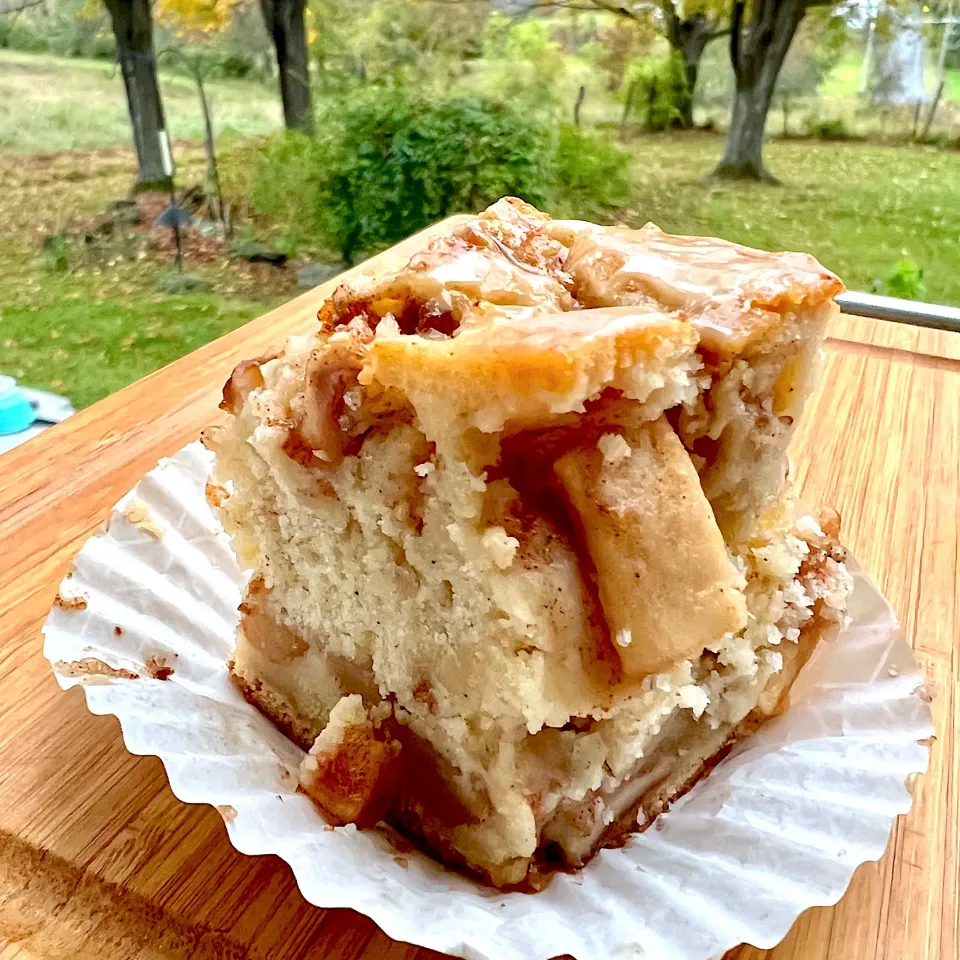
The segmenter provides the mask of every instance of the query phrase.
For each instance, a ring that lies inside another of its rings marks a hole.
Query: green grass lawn
[[[0,152],[27,154],[127,146],[130,142],[130,128],[122,80],[115,64],[1,50],[0,55]],[[232,131],[244,135],[268,133],[282,129],[282,113],[277,90],[252,81],[214,81],[207,85],[214,120],[219,133]],[[171,139],[201,140],[203,124],[195,83],[185,76],[162,72],[161,89]]]
[[[187,266],[213,285],[212,293],[176,296],[157,292],[169,266],[153,261],[112,260],[74,264],[68,274],[52,272],[41,254],[42,237],[91,222],[110,202],[128,195],[135,173],[123,84],[114,64],[2,50],[0,54],[0,372],[11,374],[26,384],[67,394],[78,408],[91,403],[264,312],[278,301],[272,291],[259,292],[229,265]],[[275,132],[283,127],[278,92],[253,81],[216,81],[206,85],[222,147],[239,137]],[[169,130],[177,146],[175,151],[182,185],[200,181],[203,161],[198,150],[182,146],[182,141],[200,141],[204,129],[194,81],[177,74],[162,72],[161,85]]]
[[[855,143],[769,142],[765,151],[769,169],[783,180],[783,186],[704,184],[700,179],[718,159],[722,149],[721,138],[696,135],[645,137],[634,141],[637,222],[651,219],[668,231],[715,235],[767,249],[792,249],[812,252],[854,289],[870,290],[874,280],[886,278],[898,261],[909,258],[925,270],[926,300],[960,306],[960,189],[960,152],[921,147],[884,147]]]
[[[0,371],[14,375],[20,382],[66,394],[78,408],[86,406],[259,315],[266,308],[261,304],[230,300],[214,294],[170,296],[130,296],[91,305],[77,290],[71,290],[64,299],[38,307],[7,307],[0,318]]]
[[[0,155],[0,373],[11,374],[25,384],[68,395],[76,407],[88,405],[262,313],[278,302],[275,283],[258,287],[256,271],[225,260],[213,263],[187,263],[187,268],[212,286],[211,293],[174,296],[160,292],[162,283],[174,270],[167,259],[129,257],[108,247],[89,257],[81,240],[72,242],[69,271],[55,270],[41,249],[44,235],[82,230],[111,202],[127,194],[136,170],[132,151],[112,150],[30,158]],[[181,170],[185,184],[198,181],[203,162],[198,150],[183,150]]]
[[[849,50],[844,53],[825,78],[821,89],[822,95],[826,98],[856,96],[859,90],[863,58],[861,51],[857,50]]]

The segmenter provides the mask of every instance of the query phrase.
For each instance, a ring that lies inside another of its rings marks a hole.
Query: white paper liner
[[[859,864],[882,856],[894,818],[912,806],[905,780],[927,768],[928,747],[918,742],[934,734],[931,715],[920,688],[923,678],[888,604],[854,564],[853,623],[835,643],[821,643],[792,689],[790,710],[744,743],[651,828],[620,849],[602,851],[579,875],[559,875],[539,895],[506,894],[474,884],[417,853],[400,855],[380,832],[328,827],[309,800],[296,792],[296,769],[303,754],[238,694],[226,673],[244,578],[203,494],[212,458],[197,442],[153,470],[114,508],[107,529],[86,542],[61,590],[61,597],[86,599],[85,609],[55,606],[44,627],[45,652],[63,689],[82,682],[90,711],[119,717],[126,746],[134,754],[160,756],[174,794],[183,801],[221,806],[231,843],[244,854],[275,854],[290,864],[304,898],[320,907],[350,907],[370,917],[391,937],[473,960],[541,960],[568,953],[581,960],[708,960],[745,941],[763,949],[779,943],[803,909],[838,901]],[[91,657],[142,676],[140,680],[72,676],[62,665]],[[151,679],[147,662],[174,668],[169,680]]]

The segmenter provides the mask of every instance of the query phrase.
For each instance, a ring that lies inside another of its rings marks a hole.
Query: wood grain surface
[[[325,285],[97,404],[0,459],[0,960],[117,960],[181,958],[243,960],[426,960],[435,954],[391,941],[368,920],[350,911],[314,909],[300,897],[287,866],[274,857],[248,858],[233,850],[216,810],[181,803],[170,793],[160,761],[127,754],[115,718],[89,715],[80,689],[60,693],[41,654],[40,627],[71,558],[124,492],[162,456],[175,452],[216,416],[220,387],[233,365],[287,335],[312,329],[317,306],[334,284]],[[836,505],[843,513],[844,539],[899,612],[907,635],[933,684],[936,736],[929,772],[917,783],[915,809],[897,823],[882,861],[862,866],[838,906],[807,911],[772,952],[741,946],[727,960],[955,960],[960,954],[958,927],[958,703],[958,504],[960,500],[960,335],[844,317],[832,327],[823,384],[811,402],[791,455],[804,496]]]

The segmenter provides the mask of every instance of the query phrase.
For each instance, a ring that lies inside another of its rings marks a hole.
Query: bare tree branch
[[[549,2],[539,2],[535,5],[537,9],[559,9],[583,12],[595,12],[603,10],[632,19],[636,19],[636,15],[628,12],[623,8],[616,8],[587,0],[583,3],[568,2],[568,0],[549,0]],[[442,3],[480,2],[480,0],[441,0]],[[525,13],[534,8],[530,7],[523,11]]]
[[[642,11],[653,9],[659,5],[655,3],[643,3],[637,4],[617,3],[612,0],[567,0],[537,0],[539,1],[528,9],[539,8],[551,8],[590,12],[602,11],[633,20],[638,20]]]
[[[653,2],[625,2],[618,3],[613,0],[538,0],[535,4],[527,8],[524,12],[537,8],[548,9],[560,9],[587,12],[603,11],[632,20],[640,20],[643,14],[653,10],[659,11],[664,17],[664,33],[671,45],[678,47],[682,45],[681,32],[683,27],[699,19],[702,23],[703,34],[710,40],[729,34],[729,28],[719,22],[712,23],[705,13],[699,12],[686,19],[682,19],[673,0],[653,0]],[[483,2],[483,0],[439,0],[446,3]],[[808,0],[814,3],[828,3],[834,0]]]
[[[660,7],[664,17],[665,35],[672,46],[679,46],[681,42],[680,31],[680,19],[677,13],[676,8],[672,0],[661,0]]]
[[[0,0],[0,15],[16,13],[28,8],[41,4],[45,0]]]

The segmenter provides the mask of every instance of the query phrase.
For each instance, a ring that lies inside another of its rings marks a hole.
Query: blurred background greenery
[[[175,267],[172,233],[153,222],[170,200],[165,190],[139,190],[115,11],[100,0],[44,0],[13,10],[21,0],[2,0],[12,5],[0,23],[0,371],[86,405],[450,212],[476,210],[505,193],[520,195],[557,215],[639,225],[651,219],[668,231],[717,235],[769,249],[807,249],[854,287],[960,305],[960,24],[951,5],[814,4],[805,6],[771,93],[760,180],[709,176],[730,147],[729,119],[746,81],[732,66],[729,34],[737,2],[698,0],[688,4],[447,0],[148,0],[160,95],[175,159],[174,200],[193,220],[183,233],[184,272]],[[306,68],[279,62],[267,25],[272,5],[291,2],[301,7]],[[222,210],[212,181],[197,78],[211,107]],[[285,68],[295,81],[306,78],[307,114],[277,95]],[[920,41],[912,64],[896,57],[906,35]],[[743,45],[750,47],[750,4],[741,8]]]

